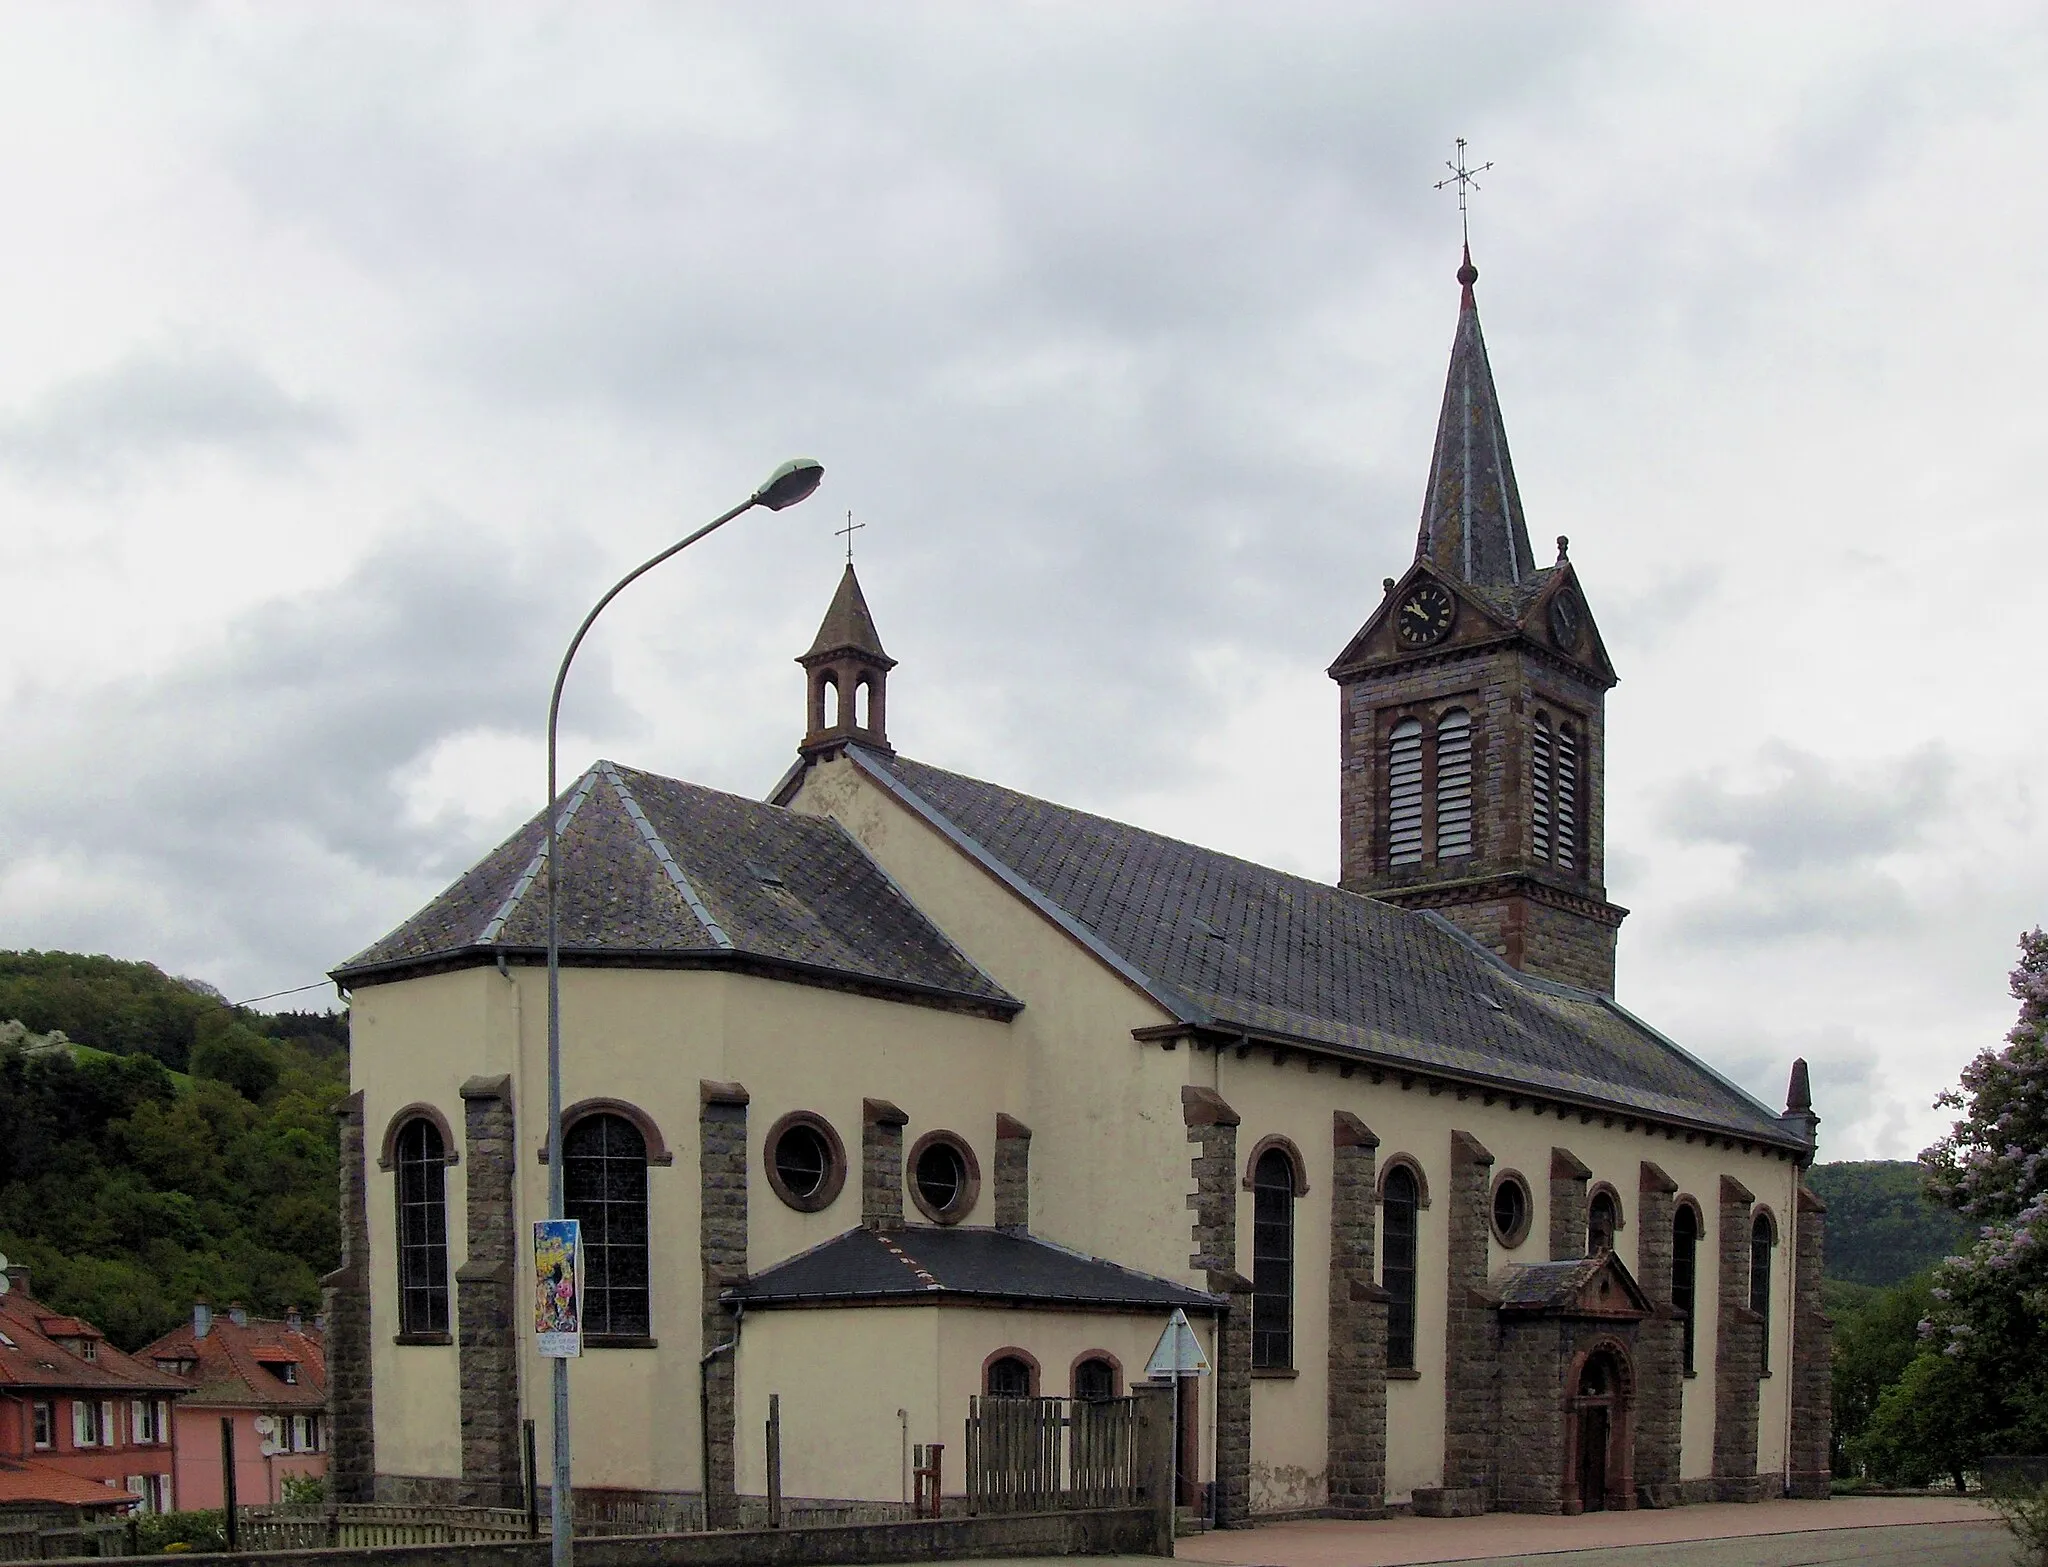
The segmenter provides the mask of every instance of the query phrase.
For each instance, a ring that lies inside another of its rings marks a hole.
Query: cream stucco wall
[[[1449,1134],[1466,1129],[1528,1180],[1536,1203],[1528,1242],[1492,1262],[1545,1255],[1550,1148],[1565,1145],[1621,1194],[1624,1221],[1616,1249],[1632,1271],[1638,1262],[1638,1162],[1657,1161],[1708,1217],[1699,1258],[1698,1376],[1684,1385],[1683,1468],[1689,1478],[1711,1472],[1719,1175],[1739,1177],[1777,1216],[1771,1366],[1761,1399],[1759,1469],[1782,1466],[1788,1363],[1794,1166],[1776,1158],[1531,1111],[1320,1065],[1140,1043],[1131,1031],[1169,1021],[1162,1009],[842,759],[812,770],[793,805],[836,817],[962,949],[1026,1006],[1010,1021],[725,972],[571,968],[563,974],[565,1103],[596,1095],[631,1101],[657,1124],[674,1164],[649,1169],[654,1349],[591,1350],[571,1371],[581,1483],[688,1491],[699,1484],[699,1080],[739,1082],[749,1090],[749,1270],[758,1271],[858,1224],[862,1099],[889,1098],[906,1111],[905,1148],[925,1130],[950,1129],[974,1147],[983,1178],[971,1224],[993,1221],[994,1117],[1004,1111],[1031,1125],[1032,1228],[1050,1240],[1190,1285],[1190,1156],[1179,1092],[1190,1081],[1214,1087],[1240,1113],[1239,1162],[1269,1133],[1290,1137],[1305,1158],[1310,1188],[1296,1212],[1294,1377],[1260,1377],[1253,1394],[1254,1508],[1314,1507],[1325,1498],[1331,1111],[1351,1110],[1380,1135],[1379,1162],[1405,1152],[1423,1168],[1432,1205],[1421,1214],[1416,1377],[1388,1385],[1388,1492],[1393,1501],[1442,1479]],[[461,1082],[474,1075],[513,1074],[521,1225],[545,1211],[545,976],[534,968],[478,969],[356,990],[352,1073],[366,1096],[378,1469],[391,1474],[459,1474],[456,1350],[394,1345],[393,1176],[374,1164],[390,1114],[414,1100],[436,1105],[462,1139]],[[740,1355],[742,1484],[752,1490],[767,1392],[783,1392],[789,1494],[895,1496],[900,1489],[898,1407],[950,1449],[1003,1312],[880,1310],[758,1313],[745,1326]],[[838,1200],[821,1213],[800,1215],[776,1200],[765,1177],[764,1136],[778,1116],[799,1108],[826,1116],[844,1142],[852,1169]],[[1063,1384],[1084,1320],[1019,1312],[1014,1335]],[[881,1456],[838,1443],[805,1449],[814,1431],[868,1426],[885,1414]],[[525,1407],[549,1442],[545,1363],[528,1353],[521,1364]],[[464,1164],[448,1167],[451,1270],[464,1260]],[[1251,1271],[1251,1193],[1238,1188],[1238,1268]],[[1121,1320],[1139,1367],[1159,1325]],[[1204,1388],[1204,1465],[1210,1464],[1213,1399]],[[1121,1339],[1100,1344],[1133,1364]]]

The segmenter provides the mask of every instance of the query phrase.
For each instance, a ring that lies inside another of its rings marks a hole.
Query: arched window
[[[1695,1371],[1697,1284],[1698,1216],[1690,1203],[1678,1206],[1673,1222],[1672,1304],[1685,1314],[1683,1326],[1683,1369],[1688,1375]]]
[[[1002,1353],[990,1359],[985,1365],[985,1393],[992,1397],[1033,1397],[1036,1368],[1029,1360],[1017,1353]]]
[[[1537,860],[1549,861],[1552,854],[1552,792],[1553,732],[1548,715],[1539,712],[1534,719],[1531,753],[1532,803],[1532,854]]]
[[[1282,1148],[1269,1148],[1258,1160],[1253,1174],[1252,1366],[1257,1369],[1284,1369],[1292,1366],[1291,1329],[1293,1272],[1295,1172],[1292,1161]]]
[[[1775,1243],[1775,1232],[1768,1214],[1759,1213],[1753,1220],[1750,1253],[1750,1308],[1762,1318],[1759,1363],[1761,1371],[1769,1372],[1769,1365],[1772,1253]]]
[[[616,1114],[595,1114],[580,1119],[564,1134],[564,1180],[567,1217],[580,1221],[585,1255],[584,1330],[588,1335],[644,1337],[650,1333],[649,1242],[645,1138],[629,1120]]]
[[[1436,850],[1439,860],[1470,856],[1473,852],[1472,764],[1471,718],[1464,708],[1453,708],[1442,715],[1437,724],[1436,755]]]
[[[1084,1357],[1075,1364],[1072,1373],[1072,1392],[1074,1398],[1082,1400],[1106,1400],[1117,1396],[1119,1376],[1116,1363],[1106,1356],[1097,1354]]]
[[[1619,1226],[1619,1212],[1614,1198],[1609,1192],[1601,1191],[1594,1195],[1589,1206],[1587,1255],[1591,1256],[1614,1251],[1616,1232]]]
[[[1383,1250],[1382,1284],[1389,1294],[1387,1363],[1390,1368],[1411,1369],[1415,1367],[1415,1339],[1417,1288],[1416,1263],[1419,1193],[1413,1172],[1403,1164],[1389,1168],[1383,1187],[1382,1208]]]
[[[1400,720],[1390,731],[1388,746],[1388,853],[1390,866],[1403,866],[1422,862],[1422,724],[1413,717]]]
[[[403,1335],[440,1335],[450,1331],[445,1176],[447,1151],[439,1128],[423,1116],[405,1122],[395,1141],[400,1329]]]

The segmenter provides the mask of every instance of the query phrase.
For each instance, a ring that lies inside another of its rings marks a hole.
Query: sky
[[[1911,1157],[1946,1125],[1932,1098],[2009,1026],[2015,937],[2048,915],[2047,718],[2034,686],[2048,544],[2041,522],[2048,13],[2026,5],[524,5],[0,5],[0,585],[0,946],[111,952],[252,997],[311,983],[403,919],[540,805],[547,683],[576,620],[614,578],[804,453],[828,468],[805,506],[746,517],[631,589],[580,654],[565,703],[565,767],[604,757],[761,797],[790,763],[803,724],[802,653],[836,585],[849,509],[865,592],[891,654],[890,736],[903,753],[1308,875],[1336,876],[1337,692],[1323,672],[1409,561],[1457,306],[1457,203],[1434,186],[1461,135],[1487,170],[1470,202],[1480,309],[1538,559],[1563,534],[1621,683],[1608,697],[1608,895],[1623,906],[1618,998],[1775,1106],[1794,1055],[1811,1061],[1824,1158]]]

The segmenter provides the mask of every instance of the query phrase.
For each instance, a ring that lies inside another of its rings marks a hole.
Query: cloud
[[[343,429],[335,413],[320,401],[293,397],[257,365],[231,352],[187,346],[136,351],[105,368],[58,382],[27,407],[0,420],[0,464],[38,478],[107,482],[119,479],[141,463],[208,450],[268,466],[291,463],[314,445],[336,439]]]
[[[1847,763],[1830,760],[1777,740],[1759,748],[1755,782],[1737,785],[1720,769],[1687,777],[1668,790],[1660,822],[1679,843],[1735,849],[1736,884],[1678,911],[1678,925],[1692,934],[1739,942],[1813,934],[1842,935],[1898,929],[1915,918],[1914,900],[1887,862],[1920,846],[1949,807],[1955,765],[1945,746],[1931,742],[1889,761]]]
[[[376,550],[338,584],[260,606],[229,623],[219,642],[155,674],[88,691],[43,687],[22,691],[0,716],[10,738],[10,765],[0,783],[0,943],[106,950],[229,981],[312,978],[360,947],[468,864],[508,822],[498,793],[482,813],[412,808],[447,736],[494,734],[531,738],[519,756],[533,771],[521,816],[538,804],[542,781],[538,739],[548,681],[578,586],[498,549],[444,515]],[[622,728],[632,722],[612,696],[601,652],[579,667],[578,716]]]

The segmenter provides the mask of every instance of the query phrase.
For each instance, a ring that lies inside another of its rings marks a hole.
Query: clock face
[[[1417,583],[1404,598],[1396,612],[1395,627],[1399,640],[1410,646],[1421,647],[1440,641],[1450,630],[1455,619],[1456,601],[1446,588],[1433,581],[1424,580]]]
[[[1585,619],[1583,607],[1575,594],[1566,588],[1552,599],[1549,610],[1549,624],[1553,640],[1561,647],[1568,650],[1576,650],[1582,637]]]

